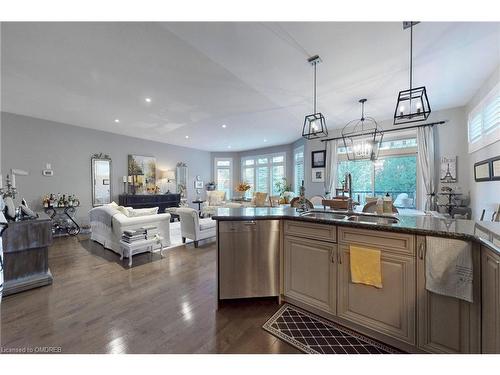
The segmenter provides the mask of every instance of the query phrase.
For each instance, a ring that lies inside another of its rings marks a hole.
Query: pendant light
[[[360,99],[358,103],[361,103],[361,118],[350,121],[343,128],[341,133],[346,153],[348,160],[375,160],[377,159],[380,147],[383,137],[383,133],[379,127],[375,119],[371,117],[366,117],[364,113],[364,106],[368,99]]]
[[[316,55],[307,60],[314,68],[314,80],[313,109],[313,113],[305,116],[304,124],[303,126],[302,137],[310,140],[324,137],[328,136],[328,131],[326,126],[326,122],[324,116],[320,112],[316,112],[316,67],[321,61],[320,57]]]
[[[413,88],[412,86],[413,82],[412,78],[413,72],[412,58],[413,40],[413,27],[420,22],[403,22],[403,30],[410,28],[410,58],[409,81],[409,89],[405,90],[399,92],[398,99],[394,115],[394,125],[423,121],[427,120],[431,112],[430,106],[426,91],[426,87],[424,86]]]

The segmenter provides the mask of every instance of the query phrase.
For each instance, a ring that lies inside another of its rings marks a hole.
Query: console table
[[[128,207],[137,208],[144,208],[159,207],[158,212],[164,212],[166,207],[178,207],[180,203],[180,194],[154,194],[146,195],[121,194],[119,197],[119,205]]]
[[[35,219],[26,220],[15,222],[9,222],[8,227],[3,233],[1,240],[3,240],[4,262],[4,296],[30,289],[50,284],[52,283],[52,276],[49,269],[48,262],[48,248],[52,243],[52,221],[45,213],[39,213],[39,217]]]

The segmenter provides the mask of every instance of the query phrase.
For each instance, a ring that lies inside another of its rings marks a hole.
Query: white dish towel
[[[426,239],[426,257],[425,261],[426,283],[426,289],[432,292],[443,295],[457,298],[473,303],[473,272],[472,249],[470,242],[439,237],[432,237],[428,236]]]

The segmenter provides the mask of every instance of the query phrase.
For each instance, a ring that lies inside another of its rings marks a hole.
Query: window
[[[251,186],[250,190],[246,192],[246,197],[251,197],[254,192],[265,192],[271,195],[278,195],[279,193],[276,188],[276,183],[282,181],[282,179],[286,177],[286,157],[284,153],[278,153],[280,154],[254,156],[242,158],[241,165],[241,171],[242,181],[247,183]]]
[[[214,179],[217,186],[217,190],[226,192],[226,199],[230,199],[232,192],[233,188],[232,173],[232,158],[215,158],[215,167],[214,171],[215,177]]]
[[[468,130],[469,152],[473,152],[488,145],[500,140],[500,84],[496,84],[498,85],[492,90],[486,96],[469,114],[468,119]]]
[[[304,169],[304,146],[300,146],[294,150],[294,190],[297,195],[299,193],[302,182],[305,178]]]
[[[390,194],[396,207],[405,208],[415,208],[417,197],[417,146],[416,133],[412,131],[394,135],[392,135],[392,139],[385,140],[381,145],[378,159],[374,161],[367,160],[351,161],[347,160],[344,147],[339,147],[338,153],[337,186],[342,186],[345,174],[350,171],[352,178],[353,198],[357,201],[359,196],[360,204],[365,205],[368,197],[381,197],[388,193]]]

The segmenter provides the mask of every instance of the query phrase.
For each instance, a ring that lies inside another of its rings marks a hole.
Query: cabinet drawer
[[[322,240],[332,242],[336,242],[336,226],[332,225],[312,223],[308,222],[292,221],[285,221],[284,228],[285,235],[290,235],[294,236],[314,239],[318,240]]]
[[[378,248],[382,250],[390,251],[407,255],[415,256],[415,240],[413,235],[404,234],[384,231],[369,230],[352,228],[339,228],[339,243],[367,245],[372,248]]]
[[[279,232],[279,220],[243,220],[241,221],[219,221],[219,233],[244,232],[258,231],[261,232]]]

